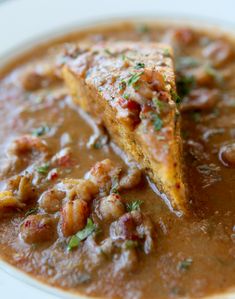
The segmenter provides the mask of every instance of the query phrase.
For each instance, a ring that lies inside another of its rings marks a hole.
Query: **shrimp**
[[[131,189],[135,187],[140,183],[142,174],[141,171],[138,167],[131,165],[128,169],[127,173],[123,176],[120,178],[118,190],[120,191],[124,189]]]
[[[77,199],[73,201],[69,201],[63,206],[61,217],[62,215],[62,232],[65,237],[66,237],[70,236],[74,234],[85,227],[89,213],[89,209],[88,204],[85,200]]]
[[[32,176],[27,174],[25,175],[18,175],[10,179],[7,183],[6,190],[0,192],[0,213],[8,210],[17,209],[23,208],[27,202],[35,197],[36,193],[35,187],[32,184]]]
[[[55,189],[48,190],[44,192],[41,196],[39,200],[39,207],[43,209],[45,212],[50,213],[54,213],[59,211],[62,205],[62,201],[65,197],[65,192],[58,190],[54,188]]]
[[[64,186],[65,187],[64,190],[67,191],[67,198],[68,196],[69,200],[73,200],[74,198],[79,199],[81,199],[88,202],[97,194],[99,190],[98,188],[92,181],[83,179],[65,179],[61,182]]]
[[[12,155],[18,156],[33,152],[37,152],[45,154],[49,153],[48,152],[48,147],[46,143],[44,141],[37,137],[29,135],[23,135],[14,140],[9,149],[8,152]]]
[[[26,243],[31,244],[46,242],[50,241],[55,237],[56,231],[56,219],[52,218],[47,215],[42,215],[38,214],[40,215],[29,215],[23,222],[20,227],[20,236]]]
[[[32,180],[33,178],[31,174],[27,174],[23,175],[17,175],[10,179],[7,184],[7,190],[11,190],[16,197],[19,202],[24,203],[25,203],[31,199],[35,198],[36,194],[36,190],[32,183]]]
[[[122,203],[120,195],[114,193],[110,195],[101,199],[99,205],[99,209],[101,216],[103,220],[113,220],[118,218],[124,214],[125,213],[125,209],[123,203]]]
[[[112,240],[118,242],[130,240],[133,241],[143,242],[143,245],[145,253],[148,254],[154,250],[155,246],[155,232],[154,227],[149,217],[145,216],[141,212],[137,211],[131,211],[133,212],[126,213],[122,216],[116,221],[111,224],[110,229],[110,235]]]
[[[101,189],[110,190],[112,185],[112,179],[118,176],[121,171],[121,168],[114,165],[110,159],[105,159],[104,161],[98,162],[94,165],[90,171],[87,176],[91,181]]]
[[[23,205],[14,195],[12,191],[8,191],[9,190],[5,191],[1,191],[0,194],[0,215],[3,214],[8,211],[14,209],[16,209],[24,207],[24,203]]]

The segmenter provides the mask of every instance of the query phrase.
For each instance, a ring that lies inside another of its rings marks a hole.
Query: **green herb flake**
[[[144,72],[140,72],[136,73],[130,75],[132,76],[128,79],[127,83],[128,85],[129,86],[133,85],[138,82],[140,78],[143,73]]]
[[[171,57],[170,51],[169,48],[165,48],[164,47],[163,52],[164,57]]]
[[[113,181],[112,184],[111,193],[113,193],[117,194],[120,192],[118,191],[119,185],[119,179],[116,175],[113,180],[111,181]]]
[[[176,81],[177,89],[178,93],[180,98],[187,96],[190,92],[191,90],[195,85],[196,81],[194,76],[179,76]]]
[[[223,83],[224,80],[223,77],[219,71],[218,71],[210,65],[206,65],[204,69],[207,74],[213,78],[214,78],[215,81],[220,84]]]
[[[130,249],[128,250],[132,249],[137,248],[139,245],[138,241],[128,240],[124,243],[124,248],[126,249]]]
[[[155,96],[152,100],[155,107],[158,111],[160,113],[164,106],[164,103],[157,98]]]
[[[101,149],[103,146],[101,142],[99,141],[101,140],[97,140],[94,144],[94,146],[93,144],[94,149]]]
[[[123,61],[127,60],[127,57],[124,53],[123,55],[122,53],[121,58]]]
[[[122,80],[119,84],[119,88],[120,90],[124,90],[126,88],[126,84],[125,80]]]
[[[46,175],[48,173],[49,169],[49,163],[45,163],[47,164],[43,164],[42,166],[37,167],[37,169],[36,169],[39,174]]]
[[[80,240],[84,240],[96,230],[96,227],[92,220],[89,218],[88,218],[86,226],[83,230],[79,231],[76,235]]]
[[[112,56],[114,56],[114,52],[113,54],[109,49],[105,48],[107,49],[104,49],[104,52],[109,55]]]
[[[177,104],[181,103],[182,99],[181,98],[174,89],[172,89],[170,90],[171,96],[173,101]]]
[[[123,96],[124,99],[128,100],[130,96],[130,95],[125,93]]]
[[[138,27],[137,25],[136,30],[137,32],[142,34],[147,33],[150,31],[149,27],[145,24],[138,24]]]
[[[35,214],[38,212],[38,207],[34,208],[32,208],[28,210],[25,214],[25,218],[26,217],[30,215]]]
[[[197,123],[200,122],[201,118],[201,116],[200,112],[194,112],[193,111],[192,116],[193,121]]]
[[[100,149],[104,147],[107,143],[108,142],[108,138],[107,135],[102,135],[98,137],[95,141],[93,145],[93,148],[96,149]]]
[[[161,119],[157,114],[153,114],[152,116],[152,120],[155,131],[160,131],[163,125],[163,121]]]
[[[179,271],[184,271],[188,270],[191,266],[193,261],[191,258],[187,258],[189,259],[186,259],[178,263],[177,268]]]
[[[38,137],[42,136],[49,132],[50,128],[48,126],[44,125],[43,125],[39,127],[34,129],[32,132],[32,135]]]
[[[133,201],[131,202],[126,204],[126,207],[128,212],[135,211],[140,211],[140,208],[143,203],[143,201],[141,200],[135,200],[137,201]]]
[[[140,62],[136,63],[136,64],[134,68],[136,69],[140,69],[145,68],[145,64]]]
[[[84,240],[94,232],[97,231],[97,227],[96,226],[93,222],[91,218],[88,218],[87,221],[87,223],[84,229],[78,232],[73,236],[71,238],[68,244],[68,247],[67,247],[69,251],[73,249],[78,247],[80,243],[80,242]]]
[[[78,247],[81,241],[80,240],[75,234],[74,236],[72,236],[68,244],[68,245],[67,249],[70,251],[73,249]]]

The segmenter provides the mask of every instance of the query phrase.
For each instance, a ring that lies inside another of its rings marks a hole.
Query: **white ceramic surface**
[[[4,62],[7,53],[15,54],[15,49],[22,50],[21,46],[30,40],[36,40],[38,36],[53,32],[61,33],[68,27],[74,28],[85,22],[93,22],[98,19],[131,16],[152,16],[156,15],[160,16],[165,15],[174,17],[183,16],[189,19],[198,18],[213,20],[218,24],[231,26],[235,28],[235,20],[234,16],[235,8],[235,0],[198,0],[194,1],[190,0],[169,0],[167,1],[157,0],[60,0],[10,0],[0,4],[0,64]],[[20,298],[29,299],[39,299],[43,298],[48,299],[58,298],[58,296],[50,294],[51,290],[46,287],[43,291],[42,286],[27,280],[22,274],[16,272],[4,264],[0,263],[0,299],[6,299]],[[69,297],[67,295],[59,294],[65,298]],[[26,284],[26,279],[31,285]],[[18,276],[15,278],[11,275]]]

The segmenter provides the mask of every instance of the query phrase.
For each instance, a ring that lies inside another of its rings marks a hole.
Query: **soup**
[[[176,27],[164,24],[142,24],[126,23],[88,30],[66,36],[61,39],[35,49],[15,61],[1,72],[0,91],[1,138],[0,157],[0,252],[2,259],[35,278],[50,285],[80,294],[105,298],[166,298],[187,296],[198,297],[220,293],[234,287],[235,281],[235,183],[235,132],[234,128],[235,100],[235,80],[233,74],[235,70],[234,41],[224,34],[185,27]],[[154,41],[170,44],[174,48],[177,91],[182,100],[180,107],[182,122],[181,134],[184,142],[183,150],[191,211],[189,215],[183,216],[171,209],[168,202],[134,162],[129,159],[112,141],[103,127],[74,104],[64,84],[61,74],[65,51],[75,42],[93,44],[101,40]]]

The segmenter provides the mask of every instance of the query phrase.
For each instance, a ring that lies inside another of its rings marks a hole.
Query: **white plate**
[[[235,24],[234,14],[235,8],[235,0],[198,0],[194,1],[186,0],[169,0],[165,1],[155,0],[54,0],[12,0],[0,3],[0,57],[5,57],[9,53],[14,54],[22,50],[22,46],[30,40],[36,41],[38,37],[54,32],[61,33],[70,27],[74,29],[75,27],[85,23],[93,22],[98,19],[105,18],[111,18],[133,16],[168,16],[191,19],[200,18],[204,20],[214,20],[213,22],[231,29]],[[58,298],[59,295],[68,298],[66,294],[58,293],[51,288],[46,287],[33,281],[10,267],[0,263],[0,298],[39,299],[43,298],[48,299]],[[5,63],[5,59],[0,59],[0,63]]]

